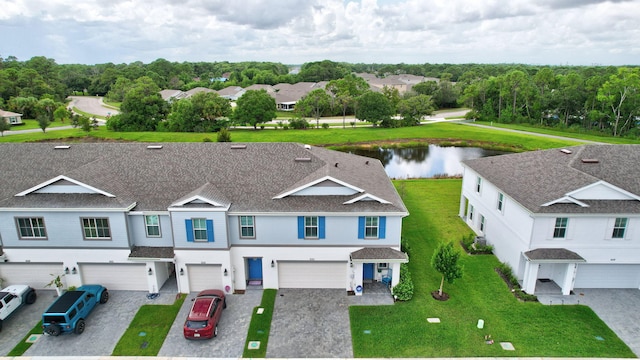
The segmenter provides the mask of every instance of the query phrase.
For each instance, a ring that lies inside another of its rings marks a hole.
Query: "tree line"
[[[54,60],[39,55],[23,62],[12,56],[5,58],[0,57],[0,108],[21,113],[27,118],[56,120],[55,111],[64,107],[67,95],[79,94],[106,96],[110,101],[121,102],[121,117],[112,120],[112,129],[124,130],[215,131],[231,121],[255,125],[270,119],[271,104],[265,114],[242,110],[242,105],[233,110],[213,94],[200,95],[182,103],[169,105],[160,98],[158,91],[162,89],[189,90],[198,87],[218,90],[228,86],[246,87],[255,84],[267,84],[328,81],[331,85],[322,91],[311,92],[297,104],[294,116],[300,120],[309,117],[316,120],[324,115],[350,115],[385,127],[415,125],[425,115],[436,109],[459,106],[471,108],[469,116],[482,120],[509,123],[525,123],[598,132],[618,136],[638,136],[640,117],[639,67],[585,66],[542,66],[511,64],[354,64],[325,60],[293,66],[269,62],[174,62],[158,59],[148,64],[137,62],[126,64],[57,64]],[[395,74],[409,74],[437,78],[413,86],[411,91],[401,94],[391,87],[373,93],[352,73],[372,73],[379,77]],[[69,118],[59,110],[59,119]]]

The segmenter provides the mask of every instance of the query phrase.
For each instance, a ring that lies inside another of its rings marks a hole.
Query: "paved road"
[[[105,117],[110,115],[114,115],[119,113],[119,111],[115,109],[106,106],[103,101],[103,97],[81,96],[70,96],[71,101],[68,107],[75,108],[87,113]]]
[[[530,135],[543,137],[556,139],[563,140],[579,142],[593,144],[604,144],[606,143],[568,137],[552,135],[520,130],[510,129],[498,127],[488,126],[490,125],[479,124],[469,121],[458,121],[459,123],[472,126],[508,132],[525,134],[526,135]]]

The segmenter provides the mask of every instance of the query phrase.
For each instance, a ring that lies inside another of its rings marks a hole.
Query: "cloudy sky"
[[[548,65],[640,65],[640,0],[343,0],[39,0],[0,0],[0,54],[3,58],[12,55],[23,61],[35,56],[45,56],[59,63],[78,63],[82,64],[148,62],[161,58],[171,61],[268,61],[295,64],[326,59],[354,63],[516,63]]]

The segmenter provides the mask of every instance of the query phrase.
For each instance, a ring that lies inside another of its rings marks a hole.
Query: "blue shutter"
[[[210,242],[214,242],[214,241],[213,220],[206,220],[207,236],[207,241]]]
[[[324,216],[320,216],[318,221],[319,229],[319,239],[324,239],[325,237],[325,218]]]
[[[364,216],[360,216],[358,219],[358,239],[364,239],[365,235],[365,218]]]
[[[304,217],[302,216],[298,216],[298,239],[304,239]]]
[[[186,219],[185,222],[186,227],[186,231],[187,241],[190,242],[194,242],[194,237],[192,220],[190,219]]]
[[[385,216],[381,216],[380,218],[379,216],[379,228],[378,232],[379,232],[378,237],[381,239],[385,239],[386,231],[386,218]]]

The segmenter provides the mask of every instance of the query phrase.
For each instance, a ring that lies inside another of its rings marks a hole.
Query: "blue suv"
[[[69,333],[74,332],[80,335],[86,328],[85,319],[98,303],[105,304],[109,298],[109,294],[107,289],[100,285],[84,285],[73,291],[67,291],[54,301],[43,314],[42,319],[42,325],[44,334],[53,336],[57,336],[63,333]]]

